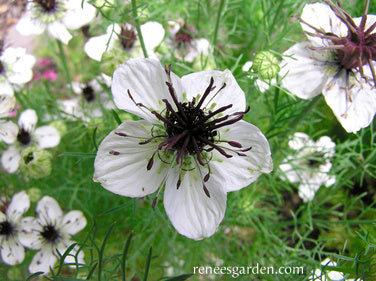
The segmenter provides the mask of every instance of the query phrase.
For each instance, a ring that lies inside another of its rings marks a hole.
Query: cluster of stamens
[[[84,97],[86,101],[91,102],[95,100],[95,93],[93,87],[89,86],[91,85],[86,85],[85,88],[84,87],[82,91],[83,97]]]
[[[51,225],[47,225],[43,227],[43,231],[40,233],[43,238],[50,243],[55,243],[58,239],[60,236],[59,232],[56,230],[55,226]]]
[[[34,0],[34,2],[38,3],[43,9],[44,11],[49,12],[54,12],[56,8],[56,0]]]
[[[367,30],[366,28],[368,8],[370,0],[366,0],[366,3],[359,27],[354,21],[348,13],[347,13],[337,0],[337,6],[330,0],[324,0],[324,2],[328,4],[339,19],[345,24],[348,29],[348,33],[346,37],[341,37],[329,31],[329,33],[317,28],[302,20],[301,21],[315,31],[315,33],[306,32],[308,35],[317,37],[328,40],[332,43],[328,46],[315,48],[321,50],[335,50],[340,66],[349,71],[353,69],[359,69],[361,76],[367,80],[369,79],[364,74],[364,65],[368,65],[371,71],[374,84],[376,85],[376,73],[372,61],[376,61],[376,33],[373,33],[376,27],[376,22],[371,25]]]
[[[17,140],[23,145],[28,145],[31,141],[31,136],[29,132],[23,128],[20,128],[20,129],[17,136]]]
[[[128,50],[132,48],[137,38],[137,35],[135,31],[132,27],[128,28],[129,27],[123,27],[122,25],[119,39],[121,44],[124,49],[124,50]]]
[[[182,48],[180,47],[184,46],[184,48],[187,48],[187,44],[188,46],[191,42],[193,38],[192,33],[193,33],[191,29],[187,28],[184,24],[183,28],[182,26],[175,35],[174,37],[174,41],[178,48]]]
[[[210,159],[209,155],[214,149],[227,158],[233,157],[230,153],[234,153],[240,156],[247,156],[244,152],[249,151],[252,147],[243,148],[241,144],[235,141],[220,139],[219,128],[233,124],[241,120],[245,114],[249,111],[249,107],[244,111],[224,115],[223,112],[232,107],[232,104],[221,107],[213,111],[204,107],[204,102],[215,89],[213,77],[210,82],[204,93],[197,102],[195,98],[189,102],[182,102],[178,101],[170,76],[171,66],[165,68],[168,79],[166,85],[173,102],[173,105],[166,99],[161,99],[165,106],[165,110],[159,113],[146,107],[141,103],[136,103],[128,89],[128,95],[135,105],[148,111],[164,124],[165,132],[157,134],[146,140],[139,142],[140,145],[145,145],[159,138],[165,139],[158,146],[157,150],[148,161],[147,170],[152,169],[154,162],[154,158],[156,155],[160,157],[159,152],[163,150],[166,152],[171,151],[174,153],[174,159],[179,167],[180,172],[185,168],[183,163],[186,156],[192,156],[197,168],[201,166],[206,167],[208,171],[206,175],[201,175],[201,169],[198,173],[202,176],[203,188],[206,195],[210,198],[210,194],[204,183],[209,180],[211,171],[209,163]],[[124,133],[116,132],[114,133],[123,137],[132,137]],[[215,94],[216,95],[227,86],[225,82]],[[180,174],[176,186],[178,190],[181,183],[181,174]],[[221,146],[221,143],[227,143],[232,148]],[[112,150],[110,154],[115,155],[119,155],[119,153]],[[153,203],[154,207],[156,203],[156,197]]]
[[[13,233],[14,227],[12,225],[9,221],[5,220],[5,221],[0,222],[0,235],[9,236]]]

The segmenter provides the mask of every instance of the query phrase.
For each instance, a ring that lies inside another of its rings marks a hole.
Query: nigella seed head
[[[90,85],[86,85],[85,89],[84,87],[82,91],[83,97],[84,97],[86,101],[91,102],[95,100],[95,94],[94,90]]]
[[[41,236],[47,241],[51,243],[57,242],[56,241],[60,236],[59,232],[56,229],[54,225],[48,225],[43,227],[43,231],[41,232]]]
[[[3,235],[8,237],[8,236],[12,235],[12,234],[14,230],[14,228],[11,223],[7,221],[2,221],[4,222],[0,222],[0,235]]]
[[[49,12],[54,12],[56,10],[57,6],[56,0],[34,0],[34,2],[38,3],[43,9],[44,11]]]
[[[132,48],[137,38],[137,36],[135,31],[131,26],[130,28],[122,26],[124,27],[121,27],[120,37],[119,35],[120,42],[124,50],[128,50]]]
[[[17,139],[22,145],[26,145],[30,144],[31,140],[31,136],[30,133],[23,128],[21,128],[18,133],[17,138]]]
[[[303,21],[302,22],[315,30],[315,33],[309,35],[329,40],[328,41],[332,43],[327,47],[317,48],[324,50],[332,50],[336,53],[339,63],[343,69],[350,70],[360,69],[361,76],[365,78],[363,66],[368,65],[371,71],[374,82],[376,86],[376,73],[372,61],[376,60],[376,34],[372,32],[376,29],[376,23],[373,23],[367,30],[366,28],[368,8],[370,1],[366,0],[366,2],[360,24],[358,26],[348,13],[347,13],[337,0],[337,6],[330,0],[325,1],[328,4],[335,14],[343,23],[348,28],[347,36],[341,37],[335,34],[325,32],[320,29],[318,29]]]

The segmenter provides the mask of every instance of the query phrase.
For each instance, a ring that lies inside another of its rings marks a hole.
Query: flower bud
[[[30,201],[33,202],[38,202],[41,198],[42,196],[41,191],[40,189],[36,187],[31,187],[33,188],[28,189],[26,192],[29,197]]]
[[[28,147],[22,151],[21,155],[20,166],[20,170],[28,176],[37,179],[45,177],[51,174],[52,167],[52,162],[51,164],[52,155],[48,151],[44,150],[38,150],[34,147]]]
[[[194,59],[193,64],[192,66],[194,70],[198,71],[209,70],[213,70],[215,67],[215,65],[213,57],[209,55],[210,56],[203,55],[199,55]]]
[[[56,120],[52,121],[49,125],[54,128],[59,132],[60,136],[63,136],[67,131],[67,125],[61,120]]]
[[[118,67],[119,65],[123,63],[127,60],[129,59],[129,55],[120,48],[116,47],[114,47],[108,51],[104,52],[101,59],[100,71],[105,74],[112,77],[113,73]]]
[[[253,61],[252,70],[253,68],[254,72],[258,73],[261,79],[265,80],[269,80],[275,77],[278,73],[280,69],[278,59],[271,52],[267,51],[264,51],[257,53]]]

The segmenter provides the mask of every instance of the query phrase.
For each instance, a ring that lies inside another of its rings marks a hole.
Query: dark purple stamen
[[[135,31],[131,26],[131,28],[125,27],[121,27],[121,30],[119,38],[121,44],[124,49],[124,50],[128,50],[132,48],[137,38],[137,35]]]
[[[54,12],[56,10],[57,6],[56,0],[35,0],[33,1],[37,3],[47,12]]]
[[[368,65],[371,71],[374,84],[376,85],[376,73],[372,61],[376,61],[376,34],[372,33],[376,27],[376,23],[373,24],[366,30],[367,15],[370,2],[371,1],[367,0],[365,6],[360,24],[356,25],[352,18],[343,8],[337,0],[337,6],[331,0],[324,0],[324,2],[328,4],[336,15],[348,28],[348,32],[346,37],[340,37],[332,33],[327,33],[303,21],[302,22],[313,29],[316,33],[306,33],[309,35],[329,40],[332,44],[326,47],[316,48],[319,50],[333,50],[337,55],[337,57],[342,68],[349,71],[353,69],[358,69],[363,78],[367,79],[364,74],[364,66]]]

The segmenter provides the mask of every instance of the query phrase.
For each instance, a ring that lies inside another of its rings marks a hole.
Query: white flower
[[[329,5],[321,3],[308,4],[304,7],[301,17],[301,24],[310,42],[298,43],[284,53],[285,57],[281,64],[282,68],[280,74],[283,79],[281,84],[293,94],[303,99],[310,99],[322,93],[326,101],[341,124],[347,132],[356,132],[362,128],[367,127],[373,119],[376,111],[375,78],[375,64],[376,50],[374,44],[375,28],[376,16],[366,14],[367,8],[361,18],[352,19],[343,9],[339,8],[330,1],[326,1]]]
[[[325,259],[325,260],[321,262],[321,264],[325,270],[324,272],[320,269],[316,269],[308,279],[309,280],[316,281],[363,281],[359,278],[353,279],[347,279],[345,280],[344,274],[342,272],[334,271],[335,270],[329,271],[330,266],[331,267],[336,267],[337,263],[328,258]]]
[[[138,38],[136,28],[129,24],[121,26],[117,24],[112,24],[107,27],[106,34],[90,38],[85,44],[84,49],[88,56],[94,60],[101,61],[102,55],[105,52],[115,48],[124,50],[131,58],[144,57],[140,42]],[[165,33],[163,26],[157,22],[151,21],[141,25],[141,31],[147,53],[149,57],[157,59],[156,53],[154,52],[156,47],[161,43],[164,37]]]
[[[21,223],[21,216],[29,209],[30,203],[29,198],[25,191],[23,191],[18,193],[13,196],[11,202],[1,202],[3,203],[0,207],[0,243],[1,255],[2,259],[6,264],[13,265],[20,263],[24,260],[25,253],[24,248],[21,244],[19,240],[19,234],[22,230]]]
[[[47,30],[50,35],[65,44],[68,44],[72,36],[67,29],[77,29],[90,22],[94,18],[96,11],[95,7],[90,4],[86,1],[74,0],[39,0],[37,1],[29,1],[26,6],[26,11],[17,24],[16,29],[23,35],[40,34]],[[81,5],[83,1],[83,7]]]
[[[33,145],[38,149],[50,148],[54,147],[58,145],[60,141],[60,135],[58,131],[54,128],[50,126],[42,126],[35,129],[38,119],[35,111],[31,109],[27,109],[21,113],[18,122],[18,131],[12,131],[12,134],[8,136],[9,143],[13,143],[11,144],[6,151],[4,151],[1,157],[1,162],[3,167],[8,173],[12,173],[16,172],[19,166],[19,161],[21,156],[21,152],[25,147]]]
[[[319,138],[317,142],[312,141],[306,133],[297,132],[289,142],[290,148],[297,151],[297,155],[287,157],[280,166],[280,168],[285,174],[287,178],[290,182],[299,182],[299,195],[305,202],[313,200],[316,192],[323,184],[328,187],[335,183],[335,177],[328,174],[332,166],[330,159],[334,154],[335,150],[335,144],[329,137],[325,136]]]
[[[215,232],[225,213],[227,192],[241,189],[254,181],[263,173],[268,173],[273,169],[269,145],[266,139],[259,129],[253,125],[241,120],[246,112],[245,96],[230,71],[204,71],[178,77],[168,69],[163,69],[159,62],[151,59],[132,59],[122,65],[114,72],[112,90],[115,104],[120,109],[136,114],[145,120],[125,122],[107,136],[100,144],[94,164],[95,170],[94,179],[100,182],[104,188],[117,194],[130,197],[142,197],[164,188],[164,205],[167,215],[178,232],[192,239],[200,239],[211,236]],[[153,203],[155,207],[157,197]]]
[[[26,49],[18,47],[19,48],[8,47],[3,52],[0,48],[0,95],[7,95],[12,96],[14,93],[13,86],[17,85],[21,85],[28,82],[32,79],[32,68],[35,63],[35,58],[31,55],[26,53]]]
[[[72,82],[72,90],[78,96],[70,99],[62,100],[58,102],[61,106],[62,110],[65,114],[68,119],[72,119],[72,117],[78,118],[88,122],[93,117],[101,117],[103,114],[102,109],[114,109],[115,107],[108,93],[105,88],[109,89],[111,85],[111,78],[104,74],[103,74],[95,79],[93,79],[86,83],[83,83],[75,81]]]
[[[17,135],[18,131],[18,126],[11,121],[5,120],[0,120],[0,141],[2,141],[9,144],[9,143],[13,142],[14,137]],[[12,95],[0,95],[0,118],[8,117],[9,114],[13,109],[15,105],[16,101],[14,96]]]
[[[64,254],[68,247],[75,243],[70,237],[82,230],[86,225],[86,220],[82,212],[77,210],[71,211],[64,215],[59,205],[55,199],[45,195],[37,204],[36,211],[38,218],[28,217],[22,219],[21,223],[23,230],[19,237],[22,244],[26,247],[31,249],[38,250],[29,266],[30,273],[34,273],[40,271],[47,273],[54,265],[59,258],[59,254]],[[83,259],[84,255],[81,250],[77,255],[78,247],[75,246],[65,260],[66,263],[75,263],[75,256],[77,256],[77,261],[80,265],[84,263]]]
[[[170,24],[169,33],[172,39],[166,39],[166,42],[169,48],[175,50],[174,55],[178,58],[183,60],[187,62],[193,62],[196,57],[203,56],[208,56],[212,51],[212,47],[210,43],[207,39],[203,38],[194,38],[192,29],[187,27],[183,22],[175,21],[177,22],[172,21]]]

